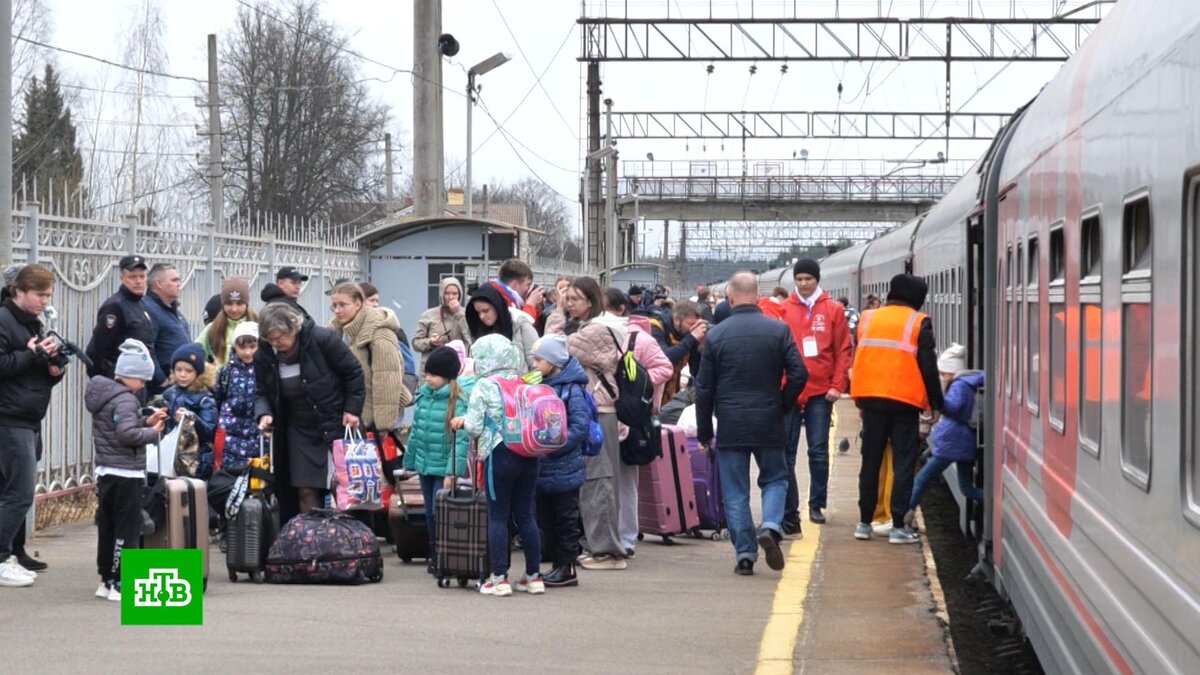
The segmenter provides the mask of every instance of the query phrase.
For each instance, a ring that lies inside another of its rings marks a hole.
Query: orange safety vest
[[[850,393],[853,399],[879,398],[897,401],[925,410],[930,407],[924,381],[917,362],[918,336],[925,314],[903,306],[889,305],[862,313],[858,327],[858,343],[854,358]]]

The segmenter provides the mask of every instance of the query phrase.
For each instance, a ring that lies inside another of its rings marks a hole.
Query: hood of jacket
[[[278,286],[274,283],[267,283],[259,295],[263,303],[270,303],[276,301],[289,301],[290,297]]]
[[[513,338],[513,313],[509,311],[509,305],[501,295],[500,291],[490,284],[484,284],[469,298],[466,309],[466,317],[468,328],[473,339],[478,339],[490,334],[498,334],[510,340]],[[475,302],[483,300],[492,306],[497,316],[497,322],[492,327],[484,326],[475,308]]]
[[[983,371],[973,370],[968,370],[957,373],[953,381],[961,380],[973,388],[977,390],[984,384],[985,376]]]
[[[499,335],[494,334],[484,336],[472,344],[470,353],[475,362],[477,377],[501,376],[514,377],[518,376],[524,367],[525,361],[521,352],[510,340]]]
[[[637,315],[631,315],[627,317],[627,326],[635,327],[648,334],[653,330],[648,317]]]
[[[460,307],[464,304],[466,296],[464,289],[460,281],[454,277],[446,277],[439,283],[439,306],[447,310],[445,302],[445,292],[448,287],[453,286],[457,288],[459,292]]]
[[[121,383],[107,377],[98,375],[92,377],[85,391],[85,408],[92,414],[98,413],[113,399],[123,393],[132,393],[130,389]]]
[[[560,372],[544,380],[544,383],[553,387],[564,386],[572,384],[578,384],[585,387],[588,383],[588,378],[586,372],[575,357],[570,357]]]

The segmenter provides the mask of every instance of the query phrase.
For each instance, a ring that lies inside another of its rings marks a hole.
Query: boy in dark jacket
[[[142,525],[141,494],[145,482],[146,464],[145,445],[156,442],[163,429],[166,412],[163,408],[147,418],[141,415],[137,395],[154,376],[155,364],[146,346],[137,340],[128,339],[121,344],[112,379],[99,375],[90,378],[85,395],[85,404],[92,417],[98,497],[99,502],[96,520],[98,527],[97,566],[101,581],[95,597],[119,602],[121,598],[120,569],[122,549],[139,547]]]
[[[586,477],[583,450],[588,441],[589,427],[596,413],[595,405],[587,391],[588,378],[578,361],[568,353],[565,340],[560,336],[547,336],[536,341],[532,352],[534,369],[542,374],[544,384],[550,386],[564,403],[568,416],[568,432],[566,444],[553,454],[541,459],[536,493],[538,518],[543,534],[543,557],[553,561],[553,569],[544,576],[545,586],[556,587],[578,585],[574,564],[581,552],[580,541],[582,534],[580,517],[579,494]]]
[[[206,480],[211,477],[213,468],[212,447],[217,424],[218,410],[213,391],[215,366],[207,365],[203,347],[197,343],[188,343],[178,348],[171,358],[171,377],[173,384],[163,392],[163,401],[167,408],[167,417],[165,433],[170,433],[183,422],[186,414],[191,413],[198,444],[199,466],[186,466],[188,473]]]

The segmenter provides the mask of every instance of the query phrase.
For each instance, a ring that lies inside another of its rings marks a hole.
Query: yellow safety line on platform
[[[806,534],[803,538],[789,542],[787,561],[776,589],[771,612],[760,643],[756,675],[790,675],[793,671],[795,645],[804,616],[805,603],[813,566],[820,543],[821,526],[805,522]],[[836,439],[836,411],[832,417],[829,438]],[[831,474],[837,469],[831,452]]]

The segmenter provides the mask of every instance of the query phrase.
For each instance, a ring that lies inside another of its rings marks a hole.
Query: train
[[[1193,0],[1121,0],[1035,99],[1016,112],[972,169],[930,211],[868,242],[838,252],[822,260],[822,288],[860,308],[869,293],[885,298],[891,276],[905,271],[922,277],[930,284],[925,310],[933,319],[939,349],[955,341],[968,347],[969,366],[986,372],[986,401],[976,479],[987,495],[982,505],[966,503],[952,479],[964,525],[979,539],[980,570],[1010,604],[1048,673],[1200,673],[1200,353],[1200,15]],[[760,274],[760,288],[792,287],[789,268]]]

